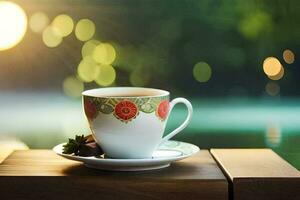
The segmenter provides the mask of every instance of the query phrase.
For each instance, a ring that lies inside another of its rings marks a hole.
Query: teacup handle
[[[178,127],[170,133],[164,137],[163,138],[161,142],[161,144],[165,142],[174,136],[181,131],[188,125],[192,118],[193,112],[193,108],[191,104],[187,99],[183,98],[175,98],[170,102],[170,106],[169,115],[170,115],[172,110],[177,103],[183,103],[187,107],[188,113],[188,114],[184,122]]]

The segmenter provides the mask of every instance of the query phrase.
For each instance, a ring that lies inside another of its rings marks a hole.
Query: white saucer
[[[192,144],[183,142],[175,141],[170,140],[161,145],[153,154],[153,158],[137,159],[121,159],[103,158],[93,157],[95,156],[89,157],[84,157],[66,154],[63,154],[63,146],[65,143],[57,145],[53,149],[54,152],[59,155],[68,159],[83,162],[86,167],[104,170],[115,171],[137,171],[159,169],[164,168],[169,166],[172,162],[184,159],[193,155],[199,151],[200,149],[196,146]]]

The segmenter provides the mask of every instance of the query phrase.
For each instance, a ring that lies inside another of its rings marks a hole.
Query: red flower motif
[[[166,119],[167,116],[169,111],[169,102],[168,100],[165,100],[161,101],[157,108],[157,109],[156,113],[158,117],[162,120]]]
[[[84,102],[84,110],[86,115],[88,119],[94,119],[96,118],[98,113],[97,114],[97,110],[96,108],[91,101],[86,99]]]
[[[127,100],[124,100],[120,102],[115,106],[115,113],[114,113],[116,117],[124,121],[128,121],[136,117],[138,113],[138,109],[136,105],[132,102]]]

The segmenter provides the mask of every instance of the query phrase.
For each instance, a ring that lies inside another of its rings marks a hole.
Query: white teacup
[[[96,141],[101,147],[107,156],[113,158],[122,158],[126,159],[135,158],[151,158],[153,153],[159,144],[166,141],[184,129],[191,120],[193,110],[190,102],[183,98],[176,98],[169,103],[169,92],[164,90],[148,88],[130,87],[112,87],[108,88],[104,88],[88,90],[83,92],[83,102],[85,114],[87,118],[93,135]],[[187,118],[179,127],[163,138],[162,138],[170,112],[176,103],[182,103],[186,105],[188,112]]]

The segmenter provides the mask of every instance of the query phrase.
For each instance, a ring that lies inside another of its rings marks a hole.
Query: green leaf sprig
[[[73,154],[76,156],[100,156],[104,154],[104,153],[100,146],[97,144],[92,135],[86,135],[88,136],[80,135],[76,135],[74,139],[69,138],[69,140],[67,144],[63,145],[63,153],[66,154]]]
[[[69,140],[67,144],[63,145],[63,153],[66,154],[72,154],[74,153],[75,155],[79,155],[80,150],[81,146],[85,145],[87,142],[87,138],[84,137],[84,135],[77,135],[76,134],[75,139],[69,138]]]

